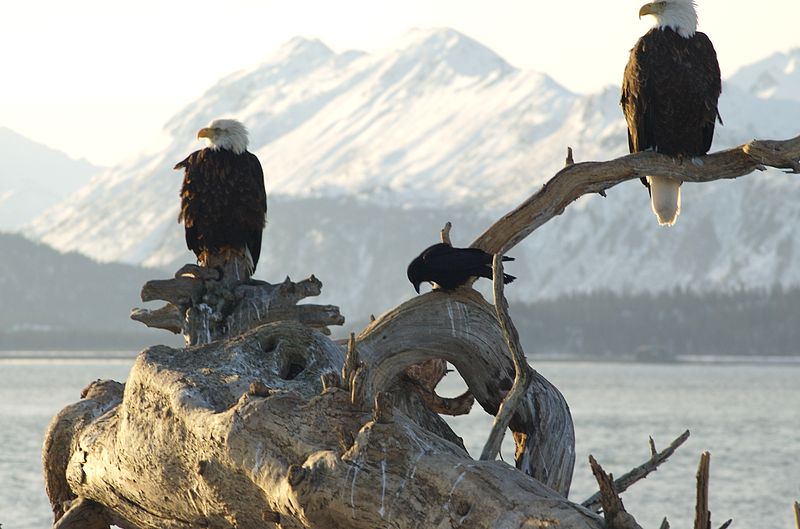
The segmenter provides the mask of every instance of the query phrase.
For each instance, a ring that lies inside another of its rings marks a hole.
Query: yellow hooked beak
[[[663,13],[665,6],[666,2],[662,1],[657,1],[646,4],[641,7],[639,11],[639,19],[646,15],[659,15]]]
[[[213,139],[214,135],[214,129],[212,128],[201,128],[197,133],[197,139],[206,138]]]

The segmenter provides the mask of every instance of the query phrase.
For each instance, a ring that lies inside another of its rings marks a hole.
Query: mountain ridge
[[[19,230],[39,215],[88,183],[91,177],[103,170],[83,159],[76,160],[57,150],[37,142],[6,127],[0,126],[0,186],[0,230]]]
[[[62,250],[79,250],[103,261],[118,260],[168,268],[193,260],[182,241],[182,228],[176,224],[180,176],[171,166],[201,145],[194,140],[196,130],[215,117],[236,115],[251,131],[251,150],[261,158],[270,197],[270,216],[259,274],[269,281],[283,278],[289,262],[316,263],[330,301],[344,300],[345,313],[354,316],[380,312],[411,293],[404,279],[404,264],[436,238],[443,222],[453,220],[456,244],[465,245],[503,213],[534,192],[562,166],[567,145],[573,146],[576,161],[613,158],[628,152],[617,86],[589,95],[574,94],[543,73],[515,69],[490,50],[452,29],[413,31],[385,54],[335,53],[319,41],[295,38],[258,66],[229,75],[166,123],[171,143],[162,151],[106,173],[73,197],[36,219],[28,233]],[[602,288],[622,292],[657,292],[681,286],[699,290],[800,285],[800,231],[790,227],[800,221],[800,188],[778,170],[733,181],[684,186],[684,211],[675,228],[659,229],[649,210],[646,189],[635,181],[610,189],[607,199],[586,195],[514,250],[520,278],[508,295],[533,300]],[[719,127],[712,150],[733,146],[755,137],[776,139],[795,135],[800,121],[800,101],[760,97],[726,79],[720,106],[726,126]],[[380,248],[391,262],[381,263],[373,252]]]

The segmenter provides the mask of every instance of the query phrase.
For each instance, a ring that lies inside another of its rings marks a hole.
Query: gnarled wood
[[[106,509],[101,505],[95,502],[82,498],[78,498],[70,507],[54,526],[54,529],[110,529],[110,522],[107,516]]]
[[[179,308],[171,303],[168,303],[158,309],[152,310],[148,309],[136,308],[131,310],[130,319],[143,323],[149,327],[163,329],[171,332],[175,334],[181,333],[183,329],[183,316]]]
[[[503,462],[474,462],[461,447],[423,428],[425,406],[405,407],[369,381],[368,387],[381,404],[374,417],[370,408],[352,404],[348,393],[333,385],[321,387],[324,373],[339,374],[344,364],[344,351],[326,337],[295,322],[269,323],[237,338],[182,350],[157,345],[141,353],[132,368],[120,403],[92,420],[69,424],[63,420],[53,421],[48,437],[61,440],[69,455],[64,475],[73,495],[104,505],[110,522],[126,528],[261,527],[314,528],[443,527],[505,528],[540,527],[558,520],[560,528],[601,529],[601,519]],[[118,400],[119,386],[95,385],[94,392],[106,391],[105,402]],[[375,346],[369,341],[358,346],[369,355]]]
[[[511,388],[500,405],[488,438],[480,457],[481,460],[494,460],[500,450],[504,433],[517,406],[527,391],[531,379],[530,370],[519,340],[519,335],[508,312],[508,306],[504,294],[504,277],[502,259],[502,255],[496,254],[493,258],[493,294],[496,313],[501,328],[505,337],[515,371],[515,376]]]
[[[240,334],[260,324],[284,320],[294,320],[318,329],[327,334],[331,334],[327,326],[344,324],[344,318],[337,307],[332,305],[296,305],[301,299],[321,294],[322,283],[314,276],[294,284],[288,277],[284,282],[275,285],[260,281],[250,280],[246,273],[244,281],[240,280],[244,264],[236,262],[222,263],[217,269],[188,264],[180,268],[172,279],[148,281],[143,287],[141,295],[143,301],[163,300],[169,303],[157,310],[135,308],[129,317],[148,326],[183,334],[187,344],[196,345]]]
[[[366,402],[371,402],[375,394],[395,381],[407,366],[433,358],[442,358],[454,365],[467,384],[471,392],[487,413],[495,416],[505,393],[511,389],[516,374],[510,357],[504,335],[498,324],[494,308],[470,287],[462,287],[451,293],[433,291],[416,297],[377,318],[357,338],[358,358],[366,367],[362,391]],[[517,468],[564,495],[568,493],[574,465],[574,428],[567,404],[560,392],[541,375],[533,371],[531,383],[510,423],[517,447],[515,458]]]

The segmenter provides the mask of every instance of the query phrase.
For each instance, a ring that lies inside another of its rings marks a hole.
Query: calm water
[[[658,527],[663,516],[668,516],[673,527],[692,527],[695,473],[700,452],[711,451],[711,497],[712,525],[717,528],[726,518],[734,517],[734,528],[783,529],[795,527],[790,503],[800,498],[800,365],[651,365],[542,362],[534,366],[560,388],[569,402],[575,422],[578,454],[571,498],[580,502],[596,490],[587,462],[590,452],[608,471],[620,476],[649,457],[647,438],[651,434],[660,450],[687,428],[693,433],[685,445],[656,472],[623,495],[623,502],[643,527]],[[28,529],[50,527],[52,520],[41,476],[40,452],[43,435],[50,418],[64,406],[78,400],[81,388],[96,378],[126,379],[132,359],[102,361],[87,359],[68,361],[0,360],[0,523],[4,529]],[[473,455],[479,453],[491,420],[477,405],[471,415],[450,421]],[[454,394],[460,391],[459,380],[448,376],[443,393]],[[511,460],[511,449],[505,451],[506,460]]]

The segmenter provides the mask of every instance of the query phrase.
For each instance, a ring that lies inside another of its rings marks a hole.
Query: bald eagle
[[[184,169],[184,178],[180,193],[181,205],[178,221],[184,223],[186,244],[194,252],[200,265],[216,267],[236,257],[242,257],[248,268],[248,277],[254,272],[260,255],[263,229],[266,221],[267,201],[262,168],[257,157],[248,151],[248,132],[243,124],[233,119],[217,119],[197,132],[197,139],[205,138],[208,147],[191,153],[187,158],[175,165],[174,169]]]
[[[675,157],[692,157],[706,154],[711,146],[716,119],[722,124],[717,105],[721,90],[720,70],[713,45],[704,33],[697,31],[697,16],[693,0],[663,0],[645,4],[640,8],[639,16],[652,15],[656,22],[653,28],[640,38],[632,50],[624,73],[621,102],[627,122],[629,150],[633,152],[651,150]],[[680,211],[680,181],[669,177],[647,176],[641,180],[649,189],[652,208],[660,225],[673,225]]]
[[[482,277],[492,279],[493,275],[492,266],[493,256],[485,251],[475,248],[456,248],[444,243],[438,243],[427,248],[408,265],[407,272],[408,278],[418,294],[420,285],[423,281],[431,282],[437,287],[446,291],[452,290],[464,284],[472,277]],[[504,284],[512,282],[516,277],[504,273]],[[503,256],[502,261],[513,261],[514,258]]]

